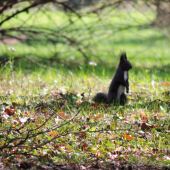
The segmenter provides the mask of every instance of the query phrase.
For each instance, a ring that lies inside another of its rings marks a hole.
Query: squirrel
[[[132,70],[132,66],[131,64],[127,59],[126,53],[122,53],[120,56],[120,61],[118,67],[114,76],[109,87],[109,89],[108,93],[97,93],[95,97],[93,99],[94,102],[99,103],[113,104],[112,103],[115,105],[119,103],[120,105],[124,105],[126,103],[127,99],[126,95],[124,92],[126,87],[126,91],[128,94],[129,90],[128,72],[131,68]]]

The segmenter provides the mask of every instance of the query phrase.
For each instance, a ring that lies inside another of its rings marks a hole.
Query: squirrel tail
[[[99,103],[108,103],[107,96],[109,95],[106,93],[97,93],[95,97],[93,99],[94,102]]]

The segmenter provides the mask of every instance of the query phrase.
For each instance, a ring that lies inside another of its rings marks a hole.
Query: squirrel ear
[[[122,62],[126,59],[127,59],[126,53],[122,53],[120,56],[120,62]]]

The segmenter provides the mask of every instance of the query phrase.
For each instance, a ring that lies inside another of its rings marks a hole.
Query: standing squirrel
[[[129,90],[128,73],[129,70],[133,68],[132,67],[131,63],[127,60],[126,53],[122,53],[120,56],[120,61],[118,67],[110,85],[108,93],[97,93],[95,97],[92,99],[97,103],[104,103],[111,104],[111,103],[115,104],[119,103],[120,105],[124,105],[126,103],[127,99],[126,94],[124,92],[126,87],[126,91],[128,94]]]

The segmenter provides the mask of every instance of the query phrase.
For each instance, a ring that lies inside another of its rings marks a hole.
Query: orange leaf
[[[16,141],[15,140],[14,145],[17,145],[19,143]]]
[[[148,117],[146,116],[142,116],[142,120],[145,121],[149,120],[148,119]]]
[[[57,135],[57,134],[51,131],[52,132],[48,132],[54,137],[58,136]]]
[[[99,119],[100,117],[100,115],[99,115],[95,117],[93,118],[95,119]]]
[[[95,117],[92,115],[90,115],[89,118],[98,119],[100,118],[100,115],[99,115]]]
[[[68,153],[70,153],[73,152],[67,149],[66,152]]]
[[[133,138],[131,136],[123,134],[123,135],[126,139],[127,140],[133,140]]]
[[[102,154],[98,152],[95,154],[97,158],[98,156],[102,157],[104,156],[104,154]]]
[[[63,112],[61,111],[62,110],[58,111],[58,114],[61,118],[66,119],[70,119],[70,116],[68,115],[65,116]]]
[[[99,156],[105,156],[105,155],[100,153]],[[103,150],[106,151],[106,149]]]
[[[38,125],[40,125],[42,123],[38,120],[37,120],[34,122]]]
[[[134,88],[137,86],[133,85],[130,87]]]
[[[132,118],[137,117],[135,116],[137,115],[133,114],[129,117]]]
[[[101,137],[98,135],[94,137],[99,138]]]
[[[84,79],[89,83],[89,82],[88,78]]]
[[[159,104],[162,102],[159,100],[156,102]]]
[[[164,82],[164,85],[165,87],[170,86],[170,82]]]
[[[58,113],[62,113],[62,110],[59,110]]]
[[[126,136],[126,140],[133,140],[133,138],[131,136],[127,135]]]
[[[159,118],[163,116],[160,112],[157,117],[159,117]]]
[[[139,108],[139,112],[141,116],[145,116],[145,113],[140,109]]]
[[[67,114],[66,119],[70,119],[70,116],[68,115]]]
[[[58,113],[64,120],[65,118],[65,117],[63,113]]]

